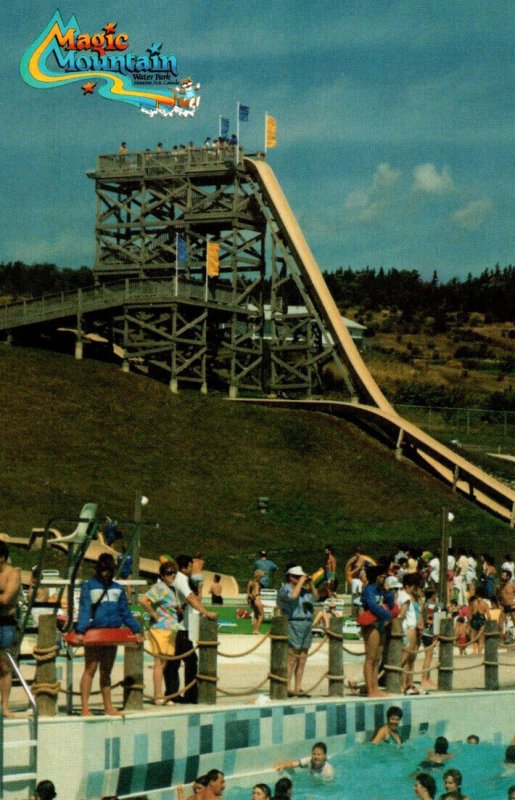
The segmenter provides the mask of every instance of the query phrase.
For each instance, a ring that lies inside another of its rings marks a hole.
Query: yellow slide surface
[[[259,400],[245,399],[240,402],[259,402],[265,404],[329,413],[342,417],[360,416],[389,429],[397,437],[398,447],[410,445],[429,466],[456,490],[462,492],[508,522],[512,527],[515,523],[515,492],[398,415],[379,388],[358,351],[347,329],[315,259],[271,167],[262,160],[245,158],[245,166],[258,182],[265,196],[283,235],[287,240],[298,267],[311,290],[311,297],[333,337],[339,356],[350,370],[359,395],[367,402],[360,404],[330,401]]]

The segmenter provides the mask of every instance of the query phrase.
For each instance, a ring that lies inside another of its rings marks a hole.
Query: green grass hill
[[[0,532],[27,537],[33,526],[43,526],[51,517],[77,517],[84,501],[97,501],[100,514],[132,518],[135,493],[139,489],[150,498],[144,518],[160,523],[160,529],[146,529],[142,539],[142,554],[154,558],[161,552],[202,552],[208,568],[235,574],[241,583],[247,580],[257,551],[266,546],[280,566],[292,559],[313,570],[320,566],[325,543],[335,544],[340,567],[360,542],[371,555],[389,554],[401,541],[433,550],[439,546],[440,508],[445,504],[456,516],[452,529],[454,544],[490,551],[498,558],[510,547],[513,531],[407,461],[398,462],[391,451],[351,424],[316,414],[231,403],[225,397],[185,391],[174,397],[166,386],[136,374],[124,374],[117,366],[87,359],[78,363],[69,355],[0,345],[0,416],[2,423],[0,514]],[[12,555],[26,567],[34,556],[20,549]],[[260,495],[270,498],[268,513],[262,515],[256,503]]]

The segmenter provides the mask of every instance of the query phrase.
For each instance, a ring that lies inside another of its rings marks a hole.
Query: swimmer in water
[[[458,769],[451,768],[444,773],[444,784],[446,791],[444,794],[440,795],[440,800],[470,800],[469,796],[463,794],[461,787],[463,775]]]
[[[327,760],[327,745],[323,742],[318,742],[312,747],[311,756],[290,761],[280,762],[274,767],[278,771],[284,769],[297,768],[299,767],[308,769],[309,774],[326,782],[334,780],[334,770],[331,764]]]
[[[377,745],[383,742],[395,745],[399,747],[402,745],[402,740],[399,732],[399,728],[403,715],[402,709],[398,707],[393,706],[388,708],[386,716],[387,720],[386,724],[380,727],[376,732],[372,740],[372,744]]]
[[[262,783],[257,783],[259,784],[254,785],[252,793],[252,800],[271,800],[271,791],[270,787],[266,784]]]
[[[414,790],[414,796],[420,800],[434,800],[436,792],[436,782],[432,776],[426,773],[421,773],[416,776]]]
[[[468,744],[475,745],[479,744],[480,739],[478,735],[472,734],[467,737],[466,742]]]
[[[438,736],[435,741],[434,748],[429,749],[426,759],[419,764],[420,768],[428,769],[441,766],[453,758],[454,754],[448,752],[449,742],[444,736]]]

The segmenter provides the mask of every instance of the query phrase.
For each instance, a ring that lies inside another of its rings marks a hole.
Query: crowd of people
[[[207,136],[201,148],[214,153],[219,152],[221,153],[231,147],[235,147],[238,143],[237,135],[233,133],[229,136],[220,135],[214,138]],[[187,146],[183,143],[174,145],[166,148],[162,142],[158,142],[154,149],[147,148],[144,152],[150,156],[157,157],[162,157],[186,152],[190,150],[200,149],[191,139]],[[118,149],[118,158],[122,161],[128,156],[129,152],[128,146],[126,141],[122,141]]]

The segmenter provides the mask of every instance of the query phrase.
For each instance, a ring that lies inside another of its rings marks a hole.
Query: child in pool
[[[383,742],[390,744],[397,745],[399,748],[402,744],[402,740],[398,730],[403,716],[403,712],[401,708],[393,706],[388,708],[386,716],[387,720],[386,724],[377,729],[372,740],[372,744],[377,745]]]
[[[451,768],[444,773],[444,784],[446,791],[444,794],[440,795],[440,800],[470,800],[470,797],[462,793],[461,787],[463,775],[458,769]]]
[[[331,764],[327,760],[327,745],[323,742],[317,742],[312,748],[311,755],[300,759],[289,761],[281,762],[275,765],[275,769],[279,771],[283,769],[295,768],[299,767],[308,769],[309,774],[317,777],[326,782],[334,780],[334,770]]]
[[[434,768],[441,766],[451,759],[455,755],[448,752],[449,742],[444,736],[438,736],[435,741],[434,748],[429,749],[426,759],[419,764],[419,767],[426,769]]]

